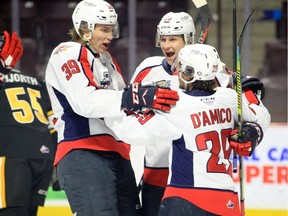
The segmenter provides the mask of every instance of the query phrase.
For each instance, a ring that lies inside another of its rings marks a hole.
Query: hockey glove
[[[244,91],[248,91],[249,90],[253,91],[256,95],[260,95],[260,98],[262,101],[265,96],[265,89],[264,85],[258,78],[251,76],[242,75],[241,77],[242,87]],[[236,86],[236,78],[235,76],[234,83]]]
[[[235,153],[236,153],[240,156],[251,156],[255,148],[261,141],[263,137],[263,133],[261,128],[257,123],[249,122],[243,122],[242,125],[242,135],[240,138],[238,132],[238,128],[237,128],[233,130],[228,138],[230,145],[233,149]]]
[[[5,71],[14,68],[18,61],[21,57],[23,53],[23,47],[21,41],[21,40],[14,31],[11,38],[9,34],[7,31],[4,31],[2,37],[1,35],[0,44],[0,57],[2,65],[0,65],[0,67],[1,71],[5,73]]]
[[[255,77],[249,76],[243,76],[242,79],[242,87],[245,91],[246,90],[248,89],[253,91],[256,95],[260,95],[260,98],[262,101],[265,96],[265,88],[263,83],[261,83],[259,79]]]
[[[143,107],[151,109],[156,109],[164,111],[170,111],[172,105],[175,105],[176,103],[179,99],[178,92],[167,88],[160,87],[156,85],[151,85],[143,86],[139,83],[135,83],[131,84],[124,90],[122,98],[122,102],[121,106],[125,109],[135,111],[143,109],[141,108]]]

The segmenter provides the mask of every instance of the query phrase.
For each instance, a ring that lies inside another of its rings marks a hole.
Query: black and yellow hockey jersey
[[[34,77],[13,70],[5,75],[5,82],[0,82],[0,156],[19,158],[42,159],[47,159],[54,160],[56,148],[56,140],[53,139],[53,133],[56,134],[53,128],[48,129],[48,116],[53,114],[51,107],[50,102],[45,83],[40,81]]]

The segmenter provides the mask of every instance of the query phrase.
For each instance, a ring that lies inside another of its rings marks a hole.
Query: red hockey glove
[[[229,139],[230,146],[233,148],[234,152],[241,156],[251,156],[255,148],[261,141],[263,137],[263,133],[261,128],[257,123],[249,122],[243,122],[242,125],[242,135],[240,138],[238,132],[238,128],[234,129],[231,133],[228,139]]]
[[[156,85],[151,85],[143,86],[139,83],[134,83],[127,87],[123,93],[122,100],[122,104],[121,106],[129,110],[135,111],[139,110],[143,107],[152,109],[156,109],[164,111],[170,111],[172,105],[175,105],[176,103],[179,99],[178,92],[167,88],[160,87]]]
[[[0,57],[2,65],[5,69],[13,69],[16,64],[21,57],[23,53],[23,47],[21,41],[21,39],[17,36],[16,32],[13,32],[11,39],[10,36],[8,32],[4,30],[3,35],[2,37],[1,35],[0,44]]]

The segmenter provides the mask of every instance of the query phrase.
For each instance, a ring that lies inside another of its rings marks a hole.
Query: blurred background
[[[266,96],[263,101],[271,113],[273,122],[287,122],[287,0],[237,0],[237,31],[238,39],[245,21],[249,15],[260,2],[260,7],[256,10],[246,28],[242,48],[242,61],[241,68],[243,73],[259,77],[266,87]],[[44,78],[46,64],[53,48],[61,42],[70,40],[67,31],[73,26],[71,16],[74,8],[79,1],[63,0],[30,0],[1,0],[0,9],[0,28],[18,32],[23,40],[25,50],[21,61],[18,65],[18,69],[34,75],[41,79]],[[162,55],[160,48],[156,48],[154,44],[157,25],[164,14],[170,11],[186,11],[193,17],[196,27],[196,40],[199,35],[201,23],[197,9],[191,0],[184,0],[180,1],[172,0],[108,0],[115,8],[118,14],[121,33],[120,38],[113,41],[110,50],[120,65],[126,82],[128,84],[136,66],[145,58],[152,55]],[[220,54],[222,61],[226,63],[229,68],[233,71],[233,19],[232,14],[233,0],[207,0],[212,13],[213,19],[209,33],[205,43],[215,46]]]
[[[242,45],[242,61],[241,68],[243,73],[256,76],[265,84],[266,92],[263,102],[270,112],[272,123],[256,153],[247,162],[246,172],[249,179],[253,177],[253,181],[246,180],[248,210],[246,215],[251,216],[268,215],[283,216],[288,214],[288,193],[287,188],[288,180],[287,151],[288,135],[287,124],[287,0],[237,0],[237,41],[247,18],[254,9],[260,4],[247,26]],[[68,30],[73,27],[71,16],[76,4],[80,1],[64,0],[1,0],[0,7],[0,30],[16,31],[21,37],[24,45],[24,53],[21,61],[17,66],[21,71],[34,75],[43,81],[45,74],[46,65],[52,51],[58,44],[64,41],[69,41]],[[148,56],[162,55],[161,49],[155,47],[155,38],[156,28],[162,16],[170,11],[177,12],[183,11],[187,12],[193,17],[196,28],[196,41],[201,29],[201,20],[195,5],[189,0],[106,0],[114,6],[118,14],[121,33],[120,38],[112,41],[110,51],[121,67],[127,85],[137,65]],[[222,61],[226,63],[230,70],[233,70],[233,0],[207,0],[213,19],[206,43],[216,47],[220,55]],[[45,207],[41,209],[39,215],[44,216],[53,215],[58,216],[71,215],[64,192],[54,192],[49,189],[47,201],[49,208]],[[143,165],[139,162],[139,158],[143,157],[143,149],[138,150],[132,149],[131,158],[138,180],[142,173]],[[278,210],[283,211],[268,211],[267,209]],[[286,173],[280,173],[280,168]],[[280,182],[279,176],[283,177]]]

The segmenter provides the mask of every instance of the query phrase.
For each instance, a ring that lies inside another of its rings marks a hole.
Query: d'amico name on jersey
[[[5,75],[5,82],[10,83],[16,82],[27,83],[33,85],[40,85],[37,79],[34,77],[27,76],[19,73],[9,73]]]
[[[225,123],[225,122],[230,123],[232,120],[232,112],[230,108],[221,108],[219,109],[214,109],[206,111],[198,112],[199,113],[194,113],[190,115],[193,125],[194,128],[198,128],[202,126],[204,127],[207,126],[214,124],[218,124]]]

